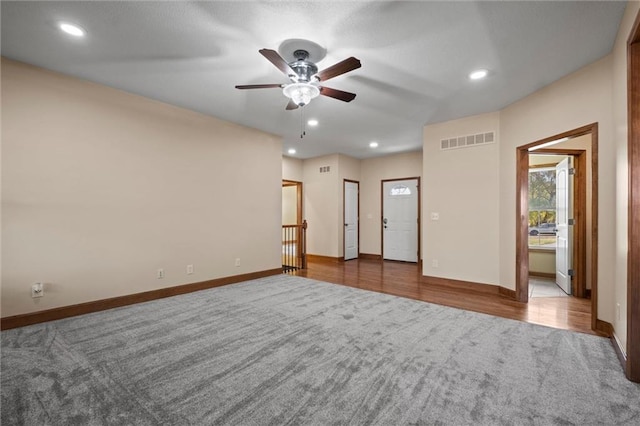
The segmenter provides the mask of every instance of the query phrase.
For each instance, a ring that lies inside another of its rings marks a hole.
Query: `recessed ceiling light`
[[[318,120],[314,119],[311,119],[307,121],[307,124],[311,126],[315,126],[319,124]]]
[[[292,148],[288,150],[288,153],[291,154],[295,154],[296,152],[296,150]]]
[[[372,142],[368,145],[372,148],[377,148],[378,146],[378,142],[374,142],[376,141]]]
[[[76,37],[83,37],[86,33],[84,29],[76,25],[68,23],[59,23],[59,28],[66,33]]]
[[[481,69],[479,70],[474,71],[468,75],[471,80],[476,80],[484,78],[488,75],[488,71],[485,69]]]

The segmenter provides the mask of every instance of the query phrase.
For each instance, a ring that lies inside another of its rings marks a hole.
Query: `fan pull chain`
[[[301,131],[300,136],[301,140],[306,135],[306,131],[304,121],[304,107],[301,107],[300,110],[300,127]]]

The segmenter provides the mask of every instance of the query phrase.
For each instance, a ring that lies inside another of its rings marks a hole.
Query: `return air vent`
[[[445,139],[441,139],[441,150],[445,150],[469,147],[491,143],[495,143],[495,132],[488,132],[472,135],[462,136]]]

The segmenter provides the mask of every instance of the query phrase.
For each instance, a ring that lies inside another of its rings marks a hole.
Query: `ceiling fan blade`
[[[356,94],[339,90],[320,86],[320,94],[326,96],[334,98],[345,102],[349,102],[353,100],[356,96]]]
[[[291,79],[297,79],[297,75],[293,69],[289,65],[279,54],[277,51],[265,48],[258,51],[264,56],[264,57],[272,63],[286,75]]]
[[[240,89],[254,89],[273,88],[281,88],[284,86],[281,84],[255,84],[253,85],[236,85],[235,88]]]
[[[298,108],[299,106],[292,100],[290,100],[286,107],[286,110],[293,110]]]
[[[351,71],[361,67],[361,63],[358,59],[354,57],[350,57],[336,64],[317,73],[316,76],[320,81],[325,81],[340,75]]]

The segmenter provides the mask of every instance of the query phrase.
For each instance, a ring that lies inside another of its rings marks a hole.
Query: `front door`
[[[358,198],[359,188],[358,190],[359,183],[357,182],[344,180],[344,259],[347,260],[358,258],[359,246],[358,242],[359,238],[358,233],[359,207]]]
[[[570,295],[572,286],[570,271],[572,267],[572,239],[573,235],[572,228],[573,209],[572,202],[572,190],[573,180],[570,173],[572,162],[572,157],[568,157],[556,165],[556,222],[557,236],[556,259],[556,283],[566,293]]]
[[[383,259],[413,262],[417,262],[418,258],[418,179],[407,179],[403,180],[383,181],[382,190],[383,208],[382,215],[383,239]]]

